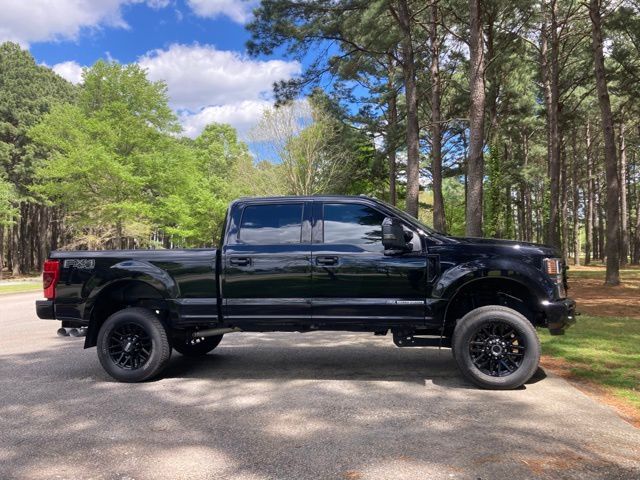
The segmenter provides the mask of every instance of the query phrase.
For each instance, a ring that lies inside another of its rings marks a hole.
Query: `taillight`
[[[57,283],[59,279],[59,267],[60,265],[58,260],[47,260],[44,262],[43,275],[43,281],[44,297],[50,300],[55,299],[55,288]]]

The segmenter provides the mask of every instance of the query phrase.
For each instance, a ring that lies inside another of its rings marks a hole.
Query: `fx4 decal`
[[[95,259],[64,259],[64,268],[69,268],[74,267],[78,269],[89,270],[93,269],[95,266]]]

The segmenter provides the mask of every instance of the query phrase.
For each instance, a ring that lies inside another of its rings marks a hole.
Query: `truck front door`
[[[397,255],[385,255],[382,243],[382,223],[386,215],[375,207],[355,202],[315,202],[312,248],[313,271],[312,276],[312,324],[333,324],[374,327],[378,324],[382,327],[395,325],[422,324],[425,320],[425,302],[427,294],[426,274],[427,270],[426,255],[421,240],[415,231],[412,240],[413,252]]]
[[[311,239],[311,203],[300,201],[291,203],[280,200],[279,202],[247,203],[239,204],[229,222],[229,226],[222,254],[222,272],[221,293],[223,300],[223,316],[229,324],[272,328],[275,323],[295,325],[308,323],[310,319],[311,279],[310,243]]]

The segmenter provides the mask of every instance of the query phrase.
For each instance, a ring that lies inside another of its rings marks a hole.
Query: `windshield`
[[[445,235],[443,234],[424,224],[424,223],[396,207],[385,202],[377,199],[378,202],[383,204],[401,218],[412,224],[416,224],[422,229],[426,232],[430,234],[441,235]]]

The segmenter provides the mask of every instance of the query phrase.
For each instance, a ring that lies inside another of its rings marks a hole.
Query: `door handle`
[[[250,266],[252,262],[252,261],[250,257],[233,257],[229,258],[229,264],[235,266]]]
[[[325,266],[332,265],[336,265],[338,262],[338,257],[336,256],[319,256],[317,257],[316,258],[316,264]]]

